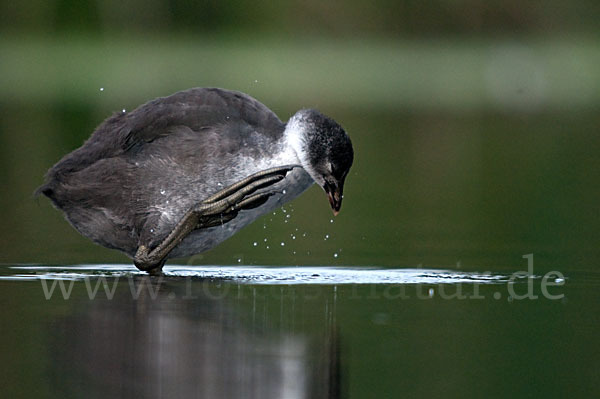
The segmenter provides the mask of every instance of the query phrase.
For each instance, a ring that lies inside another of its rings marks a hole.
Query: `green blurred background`
[[[265,217],[215,249],[179,263],[204,264],[353,265],[450,267],[497,270],[523,267],[522,254],[535,253],[537,269],[579,270],[593,268],[599,256],[600,151],[600,2],[589,0],[563,1],[469,0],[345,2],[317,1],[260,2],[252,1],[39,1],[0,1],[0,215],[0,263],[77,263],[130,262],[122,254],[96,246],[73,230],[44,197],[34,201],[31,193],[42,182],[45,171],[67,153],[79,146],[102,120],[116,110],[131,109],[155,97],[196,86],[215,86],[243,91],[259,99],[285,120],[300,107],[315,107],[339,121],[349,133],[355,146],[355,164],[348,179],[343,210],[333,222],[325,195],[315,186],[283,211]]]
[[[331,361],[328,344],[338,339],[343,397],[380,397],[598,397],[599,326],[600,188],[600,1],[591,0],[280,1],[145,1],[0,0],[0,263],[78,264],[83,263],[130,263],[124,255],[95,245],[72,229],[46,198],[32,198],[47,169],[86,139],[100,122],[114,111],[129,110],[153,98],[196,86],[217,86],[246,92],[260,100],[285,120],[299,108],[315,106],[341,123],[354,141],[355,163],[347,180],[343,211],[334,220],[324,193],[316,186],[274,215],[269,214],[210,252],[170,263],[197,264],[314,265],[446,268],[509,274],[527,267],[522,255],[534,253],[536,275],[555,269],[565,274],[566,285],[552,288],[565,296],[563,300],[511,300],[503,284],[481,285],[481,298],[445,300],[441,285],[336,285],[254,285],[241,280],[172,278],[157,301],[132,301],[124,280],[114,301],[87,300],[84,282],[76,282],[72,300],[45,300],[38,280],[27,280],[26,271],[5,267],[0,270],[0,340],[2,392],[6,397],[100,397],[111,382],[106,373],[113,373],[122,397],[129,388],[137,395],[167,379],[143,372],[154,367],[177,383],[189,375],[194,387],[210,387],[219,378],[200,379],[202,369],[184,361],[206,347],[209,355],[194,360],[213,364],[222,380],[244,368],[252,354],[259,353],[257,366],[270,365],[275,353],[252,338],[263,336],[272,345],[291,336],[307,342],[308,357]],[[231,292],[224,300],[191,300],[182,294],[205,285],[214,293]],[[48,282],[57,277],[35,269],[27,272]],[[119,374],[124,364],[141,364],[142,368]],[[304,365],[316,375],[328,375],[309,361]],[[445,292],[456,292],[464,287],[450,280]],[[239,347],[227,339],[232,333],[247,345]],[[405,289],[412,297],[385,296]],[[425,299],[414,296],[414,291],[436,293]],[[467,295],[480,286],[463,284]],[[175,362],[164,368],[158,358]],[[81,387],[81,394],[64,394]],[[90,273],[103,273],[98,265]],[[264,368],[270,376],[278,370]]]

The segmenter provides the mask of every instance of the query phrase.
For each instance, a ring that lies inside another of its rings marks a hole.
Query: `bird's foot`
[[[289,165],[285,166],[267,169],[256,173],[220,191],[203,201],[204,204],[215,203],[228,197],[244,189],[248,189],[248,187],[255,187],[252,191],[275,182],[279,181],[285,177],[288,172],[297,167],[301,167],[298,165]],[[263,185],[259,188],[254,185],[258,182],[262,182]],[[265,179],[272,179],[274,180],[263,180]]]
[[[152,252],[144,245],[140,245],[134,257],[134,264],[139,270],[148,272],[149,274],[153,275],[162,274],[162,268],[167,260],[158,257]]]
[[[288,172],[295,166],[285,166],[287,167],[274,168],[259,172],[249,177],[222,190],[196,206],[193,211],[197,214],[199,221],[198,228],[207,227],[222,224],[226,221],[232,220],[237,214],[241,210],[253,209],[265,203],[276,191],[255,193],[258,190],[270,186],[283,180]]]
[[[153,249],[149,249],[146,245],[140,244],[134,258],[134,263],[138,269],[152,273],[160,273],[168,255],[192,230],[222,225],[234,219],[241,210],[253,209],[265,203],[277,191],[265,192],[255,192],[258,190],[272,185],[282,180],[290,170],[299,166],[291,165],[282,167],[268,169],[250,176],[220,191],[197,205],[185,214],[182,219],[161,243]]]

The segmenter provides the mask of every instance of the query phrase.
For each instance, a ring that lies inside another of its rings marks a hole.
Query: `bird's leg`
[[[266,202],[270,196],[276,192],[265,192],[251,195],[245,198],[241,201],[237,203],[224,213],[201,216],[196,229],[198,229],[218,226],[224,224],[235,218],[240,210],[246,210],[255,208],[260,206]]]
[[[144,245],[140,245],[134,257],[134,263],[138,269],[145,271],[156,271],[160,272],[170,251],[194,230],[221,225],[233,219],[240,210],[253,208],[262,205],[274,193],[261,193],[250,195],[243,200],[244,192],[250,189],[255,190],[262,187],[266,184],[272,184],[283,179],[278,176],[257,181],[258,184],[253,184],[215,203],[202,203],[187,212],[167,237],[157,246],[151,250]]]
[[[294,168],[300,166],[296,165],[287,165],[287,166],[271,168],[256,173],[220,191],[203,201],[203,203],[213,203],[222,199],[232,194],[240,189],[265,177],[274,176],[281,176],[281,178],[285,177],[288,172]]]
[[[264,204],[273,193],[253,193],[258,189],[266,187],[281,181],[293,166],[274,168],[259,172],[220,191],[189,210],[175,227],[161,243],[151,250],[143,244],[139,246],[134,258],[134,263],[138,269],[145,271],[160,271],[165,263],[167,255],[186,237],[195,229],[205,228],[217,226],[232,220],[240,210],[254,208]]]

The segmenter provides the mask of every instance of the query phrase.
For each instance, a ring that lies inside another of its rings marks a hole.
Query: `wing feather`
[[[46,183],[38,189],[37,193],[51,192],[53,187],[68,175],[84,169],[102,159],[115,157],[160,138],[181,131],[181,127],[186,127],[198,134],[208,130],[218,132],[253,131],[275,140],[283,131],[285,126],[271,110],[257,100],[243,93],[217,88],[194,88],[179,92],[167,97],[158,98],[140,106],[129,113],[116,113],[99,125],[84,145],[67,155],[49,170],[46,176]]]

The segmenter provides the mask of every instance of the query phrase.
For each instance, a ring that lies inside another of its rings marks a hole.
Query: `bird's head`
[[[334,215],[338,214],[342,204],[344,181],[353,162],[353,150],[350,138],[339,124],[330,118],[313,109],[300,110],[291,118],[286,127],[288,135],[304,169],[308,172],[315,182],[321,186],[327,195]]]

